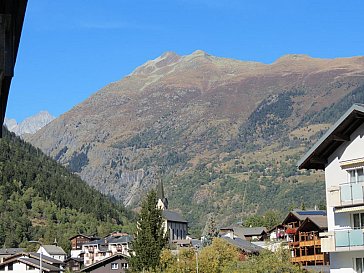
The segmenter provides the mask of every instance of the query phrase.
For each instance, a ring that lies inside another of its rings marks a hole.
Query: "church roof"
[[[179,213],[173,211],[167,210],[163,210],[162,212],[162,216],[165,220],[169,221],[174,222],[188,223],[189,222],[182,217]]]

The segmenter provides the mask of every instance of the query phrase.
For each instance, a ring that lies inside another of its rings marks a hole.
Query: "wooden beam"
[[[345,142],[346,141],[350,141],[350,136],[345,135],[341,134],[334,134],[333,136],[332,134],[332,139],[335,141]]]
[[[313,157],[310,159],[310,162],[313,164],[318,164],[325,165],[327,164],[327,160],[323,158]]]

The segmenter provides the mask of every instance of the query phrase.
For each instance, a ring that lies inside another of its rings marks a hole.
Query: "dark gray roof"
[[[306,154],[299,160],[297,164],[300,169],[324,169],[327,163],[327,159],[344,141],[349,141],[351,135],[364,121],[364,105],[360,104],[354,104],[346,113],[342,115],[338,121],[326,132]]]
[[[265,234],[267,233],[267,229],[264,227],[244,227],[242,230],[242,231],[245,237],[246,236],[256,236],[260,235]]]
[[[53,258],[45,255],[43,253],[42,255],[42,260],[43,260],[50,264],[63,264],[63,262],[59,260]],[[40,259],[40,254],[35,252],[31,252],[30,251],[29,256],[37,259]]]
[[[133,237],[129,235],[125,235],[125,236],[114,237],[110,237],[107,239],[109,244],[115,244],[128,243],[132,241],[133,239]]]
[[[306,228],[304,227],[311,222],[315,225],[320,229],[323,230],[327,230],[328,228],[327,220],[327,216],[313,215],[315,216],[310,216],[306,218],[299,228],[296,230],[299,231]]]
[[[79,234],[73,236],[68,239],[71,240],[74,238],[79,236],[87,238],[90,240],[96,240],[100,239],[100,238],[94,235],[88,235],[79,233]]]
[[[110,244],[127,243],[131,242],[133,239],[134,238],[130,235],[126,235],[122,236],[116,236],[118,237],[110,236],[102,239],[91,241],[83,244],[81,244],[85,246],[88,245],[98,245],[101,247],[99,247],[101,251],[105,251],[107,250],[107,246],[110,242]]]
[[[248,241],[243,239],[239,238],[232,239],[228,237],[223,237],[221,238],[227,241],[227,242],[231,244],[248,253],[258,253],[264,249],[260,247],[256,245],[255,245]]]
[[[189,222],[183,218],[179,213],[173,211],[167,210],[163,210],[162,213],[162,217],[168,221],[174,222],[178,222],[187,223]]]
[[[81,244],[84,245],[101,245],[106,244],[105,241],[105,239],[98,239],[100,240],[95,240],[85,243]]]
[[[17,260],[26,264],[31,265],[37,268],[39,268],[40,262],[40,260],[32,258],[25,258],[21,257],[17,259]],[[44,261],[42,261],[42,270],[49,272],[55,272],[64,271],[63,269],[59,269],[61,268],[49,264]]]
[[[60,247],[55,245],[43,245],[43,247],[47,253],[49,253],[51,255],[66,255],[65,251]]]
[[[20,252],[22,252],[25,250],[22,248],[1,248],[0,251],[0,255],[13,255]]]
[[[36,267],[34,268],[39,268],[40,262],[40,260],[35,258],[21,256],[19,257],[17,253],[14,257],[6,259],[2,264],[6,264],[11,263],[15,261],[17,261]],[[42,268],[44,271],[51,272],[57,272],[64,271],[64,270],[52,265],[48,263],[47,264],[47,260],[42,260]]]
[[[220,228],[220,234],[222,230],[232,230],[234,234],[234,236],[239,237],[237,238],[245,239],[245,235],[244,230],[242,226],[232,225],[233,226],[224,227]]]
[[[90,272],[90,270],[92,270],[102,266],[105,264],[109,263],[119,258],[123,258],[127,260],[128,260],[131,258],[127,256],[119,253],[114,255],[113,255],[109,257],[102,259],[102,260],[92,264],[92,265],[86,267],[80,270],[80,272]]]

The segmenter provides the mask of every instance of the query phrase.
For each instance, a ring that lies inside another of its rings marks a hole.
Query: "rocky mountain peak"
[[[136,68],[131,74],[132,75],[147,75],[155,72],[161,69],[172,65],[179,61],[182,57],[180,56],[174,52],[170,51],[164,53],[160,56],[153,60],[148,61],[144,64]]]
[[[8,130],[14,132],[16,135],[21,136],[25,134],[33,134],[35,133],[56,118],[47,111],[42,111],[32,116],[25,119],[21,122],[20,121],[19,125],[15,119],[6,119],[4,123]]]
[[[311,59],[313,58],[308,55],[304,54],[287,54],[279,58],[275,61],[275,63],[286,62],[302,61],[306,61]]]
[[[196,58],[196,56],[207,57],[211,55],[206,52],[202,50],[197,50],[195,51],[191,54],[191,56],[195,56]]]

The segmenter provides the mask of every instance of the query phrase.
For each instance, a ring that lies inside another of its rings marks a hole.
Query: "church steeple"
[[[165,198],[163,183],[160,179],[157,186],[157,196],[158,200],[157,205],[158,208],[164,210],[168,209],[168,201],[166,197]]]

